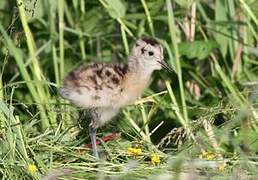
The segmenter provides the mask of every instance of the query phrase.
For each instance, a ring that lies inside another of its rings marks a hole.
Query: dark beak
[[[171,73],[175,71],[163,60],[162,61],[158,61],[159,63],[162,67],[164,69]]]

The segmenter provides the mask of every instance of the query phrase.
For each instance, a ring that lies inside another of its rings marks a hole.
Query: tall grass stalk
[[[141,102],[140,106],[141,114],[142,114],[142,118],[144,126],[145,134],[146,136],[146,140],[147,142],[151,142],[150,136],[150,132],[149,129],[147,116],[146,111],[143,104]]]
[[[177,102],[176,98],[171,87],[171,85],[169,81],[167,80],[165,81],[166,87],[170,96],[172,102],[171,107],[171,109],[175,111],[175,113],[183,127],[189,131],[190,131],[188,122],[187,122],[181,114],[180,111],[179,106]]]
[[[258,19],[255,15],[251,9],[246,3],[244,0],[240,0],[240,1],[243,6],[243,7],[247,13],[249,15],[256,25],[257,27],[258,25]]]
[[[177,41],[176,34],[177,34],[176,29],[174,16],[171,2],[170,0],[166,0],[167,9],[168,17],[168,21],[169,31],[173,48],[174,55],[176,64],[176,70],[178,77],[180,93],[181,100],[182,106],[183,114],[185,121],[186,124],[188,124],[188,116],[186,103],[184,90],[184,86],[182,76],[182,72],[180,62],[180,58],[179,54]]]
[[[60,71],[59,69],[60,74],[59,78],[62,79],[63,79],[65,71],[64,70],[65,65],[64,60],[64,4],[65,4],[64,0],[58,0],[58,15],[59,31],[59,65]]]
[[[7,127],[6,131],[9,147],[10,154],[9,152],[9,158],[14,160],[15,159],[16,151],[18,151],[21,155],[22,159],[26,162],[23,163],[29,163],[29,157],[28,153],[26,149],[26,145],[21,124],[21,123],[18,116],[14,116],[13,112],[14,110],[14,108],[11,104],[8,109],[7,105],[2,101],[0,101],[0,111],[4,114],[5,118],[1,120],[3,121],[5,127]]]
[[[42,105],[48,103],[49,96],[48,92],[45,87],[44,87],[42,82],[45,81],[43,74],[42,76],[41,68],[39,64],[39,62],[36,56],[36,45],[29,27],[27,21],[24,4],[22,4],[24,2],[20,0],[17,0],[17,4],[20,4],[19,9],[20,16],[23,28],[25,33],[27,45],[29,50],[30,56],[32,59],[32,68],[33,80],[34,78],[36,82],[36,86],[35,86],[37,93],[37,98],[39,98],[39,104],[37,105],[41,106],[41,111],[42,119],[41,124],[42,122],[42,128],[45,129],[48,127],[49,127],[49,123],[48,119],[50,118],[51,119],[52,117],[52,121],[50,122],[54,122],[55,121],[53,116],[49,116],[47,119],[47,114],[46,109]]]
[[[32,83],[32,80],[25,66],[25,65],[22,54],[21,53],[14,45],[8,36],[1,24],[0,25],[0,29],[1,33],[3,36],[5,41],[4,42],[6,46],[7,46],[9,50],[11,55],[13,55],[15,60],[22,75],[22,76],[26,82],[26,84],[30,92],[30,93],[34,100],[37,104],[40,111],[40,113],[42,120],[42,129],[44,129],[48,127],[49,125],[47,116],[45,110],[42,105],[42,101],[39,99],[38,94],[38,93],[35,87]],[[38,81],[37,83],[39,83]]]
[[[129,56],[129,47],[126,34],[124,27],[121,25],[120,24],[121,36],[122,36],[122,40],[124,47],[126,55]]]
[[[150,31],[152,36],[155,37],[155,33],[152,19],[148,8],[147,4],[145,0],[141,0],[141,2],[145,11],[145,12],[147,19]]]
[[[143,140],[147,140],[149,138],[147,136],[135,122],[132,118],[131,118],[129,113],[125,111],[123,111],[123,113],[128,121],[129,121],[132,126],[137,134],[139,134]]]
[[[51,53],[52,61],[54,69],[54,78],[57,89],[61,85],[60,78],[60,72],[58,55],[56,45],[56,39],[57,34],[56,30],[55,21],[54,21],[56,18],[56,14],[55,12],[57,11],[55,6],[54,5],[51,1],[47,1],[47,5],[50,7],[49,10],[48,16],[49,24],[49,33],[51,41]],[[56,125],[56,122],[52,122],[51,121],[52,125]],[[52,102],[57,102],[53,100]],[[50,112],[53,112],[51,109]],[[57,116],[54,117],[57,118]]]
[[[85,60],[86,60],[87,56],[86,58],[85,46],[85,43],[83,35],[80,29],[79,41],[81,53],[82,55],[82,59]]]
[[[2,74],[1,72],[0,79],[0,101],[3,101],[4,97],[4,92],[2,78]]]
[[[129,36],[134,37],[133,33],[131,31],[125,24],[121,19],[122,18],[117,18],[117,20],[119,23],[128,34]]]
[[[245,99],[242,95],[237,89],[231,82],[229,78],[226,75],[220,66],[216,57],[213,53],[211,53],[211,57],[213,61],[214,65],[214,67],[216,71],[219,75],[224,83],[224,84],[232,94],[235,100],[242,105],[245,100]],[[203,30],[200,29],[202,34],[205,41],[209,40],[208,39],[207,35],[205,34]],[[210,21],[206,16],[204,13],[203,16],[205,16],[208,22],[207,23]],[[201,6],[197,6],[201,9],[202,9]]]

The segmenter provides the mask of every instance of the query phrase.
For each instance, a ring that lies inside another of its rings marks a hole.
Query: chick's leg
[[[94,157],[98,159],[99,157],[97,147],[96,140],[96,136],[97,128],[94,128],[90,127],[89,130],[91,140],[92,148],[92,152]]]
[[[90,139],[91,137],[92,150],[93,156],[98,159],[99,158],[98,149],[97,151],[96,135],[98,124],[99,119],[100,117],[98,112],[97,109],[93,109],[92,111],[91,109],[91,121],[89,129]]]

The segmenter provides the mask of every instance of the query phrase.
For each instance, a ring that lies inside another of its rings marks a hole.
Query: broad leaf
[[[179,46],[179,51],[181,55],[184,55],[191,59],[194,58],[201,59],[199,60],[206,58],[210,53],[213,49],[218,47],[218,44],[214,41],[195,41],[193,42],[188,42],[180,43]]]
[[[108,12],[112,18],[116,19],[117,18],[121,18],[125,16],[126,9],[124,5],[121,1],[122,0],[108,0],[107,3],[107,8]]]
[[[84,33],[94,36],[97,36],[110,32],[110,30],[113,26],[112,25],[112,20],[107,21],[105,18],[106,13],[104,14],[99,12],[95,10],[91,10],[86,13],[85,14],[83,18],[87,20],[83,22],[83,29]],[[99,10],[101,9],[96,9]]]

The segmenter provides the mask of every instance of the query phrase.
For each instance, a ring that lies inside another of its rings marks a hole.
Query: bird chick
[[[148,85],[152,74],[154,70],[159,70],[163,68],[170,70],[170,68],[164,61],[162,46],[154,39],[150,38],[144,38],[137,40],[132,49],[128,60],[128,64],[97,63],[86,64],[79,67],[69,73],[64,79],[64,86],[59,90],[62,97],[70,101],[77,106],[85,109],[89,109],[91,117],[90,130],[90,136],[91,138],[93,155],[98,159],[98,155],[96,143],[96,132],[97,128],[101,127],[110,120],[118,113],[120,108],[133,103],[143,92]]]

